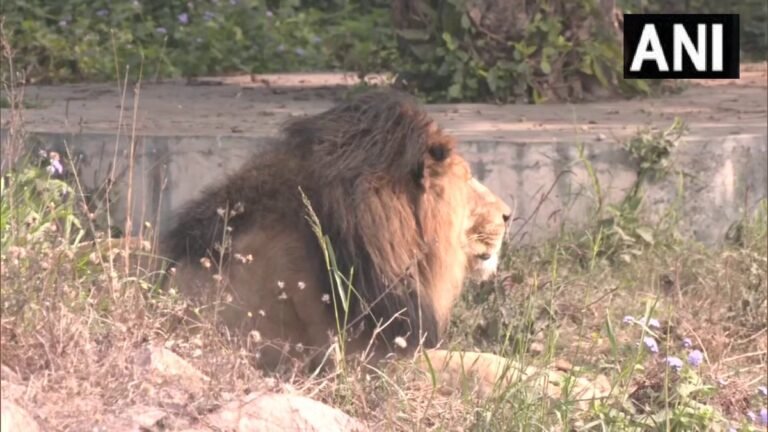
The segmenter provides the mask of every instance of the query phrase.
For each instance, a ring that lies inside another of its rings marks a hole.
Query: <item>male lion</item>
[[[257,361],[261,367],[274,368],[288,359],[305,359],[308,353],[325,353],[334,342],[343,343],[348,354],[366,351],[377,357],[407,353],[419,346],[436,347],[467,275],[482,280],[494,274],[511,209],[472,176],[468,164],[458,153],[453,138],[443,133],[411,97],[395,91],[376,91],[359,96],[322,113],[290,122],[270,149],[258,154],[220,184],[207,189],[180,212],[177,222],[164,239],[164,254],[176,262],[176,281],[181,291],[196,298],[224,294],[218,315],[229,328],[262,343]],[[330,246],[322,247],[312,220],[317,221]],[[344,324],[345,341],[336,337]],[[339,272],[329,272],[328,263],[334,263]]]

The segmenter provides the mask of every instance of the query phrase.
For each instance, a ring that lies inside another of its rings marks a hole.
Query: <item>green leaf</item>
[[[602,86],[607,87],[609,86],[608,81],[603,72],[602,68],[597,62],[593,60],[592,63],[592,68],[594,72],[595,77],[596,77]]]
[[[450,86],[448,90],[448,94],[449,98],[456,99],[460,99],[462,96],[462,87],[460,83],[455,83]]]
[[[441,35],[446,44],[447,49],[451,51],[454,51],[457,47],[458,46],[456,42],[452,36],[451,37],[450,33],[445,32]]]
[[[490,90],[495,93],[498,87],[497,85],[498,83],[498,72],[497,68],[492,68],[488,73],[486,76],[486,82]]]
[[[471,28],[471,23],[469,18],[467,14],[462,14],[461,19],[461,27],[466,30]]]
[[[551,73],[551,66],[549,62],[546,58],[542,58],[540,65],[541,70],[544,74],[548,74],[547,75]]]
[[[605,327],[606,331],[610,344],[612,353],[614,357],[617,361],[619,360],[618,355],[619,353],[618,342],[616,338],[612,323],[611,322],[610,316],[607,316],[605,320]]]

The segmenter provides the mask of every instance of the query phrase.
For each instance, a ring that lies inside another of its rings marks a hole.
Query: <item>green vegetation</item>
[[[432,101],[540,102],[546,100],[580,100],[611,93],[646,94],[654,90],[647,81],[621,79],[620,37],[616,34],[610,13],[597,0],[559,1],[539,1],[505,21],[493,28],[484,27],[495,18],[483,16],[466,1],[419,0],[409,7],[414,9],[403,13],[397,2],[354,0],[312,1],[284,0],[122,0],[118,1],[70,0],[61,1],[29,0],[6,3],[4,10],[5,25],[11,44],[17,49],[18,69],[32,82],[95,80],[114,80],[128,74],[133,79],[152,79],[238,73],[255,73],[345,69],[363,75],[373,72],[389,72],[397,76],[400,84]],[[742,17],[742,45],[745,57],[761,59],[768,48],[766,25],[767,5],[759,0],[745,0],[732,5],[710,0],[686,2],[689,12],[739,12]],[[625,0],[618,5],[629,11],[680,11],[684,5],[666,6],[666,2]],[[504,2],[488,2],[493,6],[504,12]]]
[[[392,38],[387,23],[389,19],[386,9],[367,6],[364,2],[353,2],[336,5],[332,10],[304,7],[295,1],[267,2],[258,0],[166,1],[145,0],[106,2],[75,0],[59,2],[32,0],[6,4],[5,26],[27,78],[36,81],[111,80],[124,75],[124,64],[133,79],[137,79],[140,69],[147,78],[188,77],[217,74],[315,70],[319,69],[380,70],[391,57]]]
[[[410,14],[397,18],[398,36],[403,42],[402,59],[399,69],[404,77],[429,100],[519,102],[536,103],[546,100],[581,100],[592,97],[596,87],[611,93],[618,89],[630,94],[651,92],[647,82],[639,80],[625,81],[621,79],[621,55],[620,38],[614,27],[611,10],[602,10],[598,2],[592,0],[535,2],[529,7],[505,7],[503,2],[488,2],[496,8],[482,14],[481,9],[463,1],[440,2],[420,0],[413,5]],[[493,14],[500,14],[508,18],[501,20]]]
[[[573,365],[574,375],[611,383],[611,396],[591,405],[586,413],[577,413],[567,404],[548,407],[561,415],[558,420],[542,423],[553,429],[566,424],[582,426],[576,430],[634,431],[638,430],[693,431],[758,430],[748,418],[766,407],[765,398],[744,387],[744,383],[764,382],[766,360],[764,336],[768,306],[768,202],[764,200],[740,222],[742,241],[737,245],[709,248],[680,236],[674,206],[659,220],[652,223],[642,214],[643,185],[677,171],[668,158],[686,127],[677,119],[667,130],[642,130],[624,144],[637,163],[638,181],[620,204],[604,204],[600,184],[592,174],[596,223],[581,230],[562,231],[558,237],[538,245],[511,246],[495,284],[469,288],[454,315],[451,339],[457,348],[493,351],[531,363],[564,360]],[[481,424],[480,430],[527,430],[533,426],[501,409]],[[513,406],[533,410],[535,405],[523,398]],[[757,356],[735,354],[736,345]],[[754,370],[755,376],[750,378],[736,371]],[[580,159],[588,173],[593,172],[589,161]],[[507,423],[520,426],[507,429]]]

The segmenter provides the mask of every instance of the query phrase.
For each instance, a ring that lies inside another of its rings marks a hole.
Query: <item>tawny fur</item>
[[[320,114],[290,122],[272,148],[255,156],[233,175],[205,191],[179,213],[178,220],[163,241],[165,255],[177,262],[177,283],[184,292],[199,298],[221,290],[228,299],[220,316],[229,327],[250,334],[254,331],[273,348],[260,357],[267,368],[308,347],[327,348],[336,330],[336,314],[343,315],[340,295],[332,290],[319,241],[311,229],[300,191],[307,196],[332,246],[341,273],[353,275],[354,290],[347,320],[355,337],[348,347],[360,351],[373,338],[375,350],[383,353],[400,350],[406,352],[422,343],[431,348],[439,341],[467,273],[476,265],[477,256],[499,253],[509,208],[472,178],[467,162],[456,153],[454,140],[441,132],[412,98],[397,92],[376,90]],[[222,281],[212,278],[218,269],[205,269],[199,262],[204,257],[221,268]],[[252,263],[232,258],[235,254],[254,257]],[[222,239],[229,237],[232,242],[221,249]],[[407,349],[393,342],[405,340]],[[225,236],[224,222],[232,230]]]

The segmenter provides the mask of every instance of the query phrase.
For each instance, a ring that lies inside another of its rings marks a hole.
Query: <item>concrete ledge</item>
[[[693,136],[683,141],[672,155],[673,161],[683,172],[682,196],[679,196],[680,178],[673,175],[654,184],[647,185],[645,206],[649,216],[656,217],[676,203],[683,204],[679,210],[683,230],[701,241],[711,243],[720,240],[730,224],[742,216],[745,204],[750,210],[758,200],[768,197],[768,148],[766,135],[736,135],[709,139]],[[586,223],[596,203],[594,189],[583,162],[579,160],[579,144],[566,142],[533,144],[518,142],[474,141],[460,143],[460,149],[472,166],[474,174],[496,193],[512,204],[516,211],[516,219],[512,226],[513,232],[526,221],[524,242],[539,240],[556,234],[563,223],[573,228]],[[221,136],[152,137],[137,137],[133,169],[134,191],[132,221],[148,221],[164,228],[181,205],[198,194],[202,188],[238,168],[246,158],[262,149],[267,138]],[[130,139],[124,136],[115,150],[116,139],[113,135],[93,133],[79,134],[33,133],[49,148],[62,148],[68,144],[82,159],[82,180],[87,187],[97,187],[108,177],[115,159],[117,203],[112,212],[117,221],[122,221],[126,212],[124,197],[129,164]],[[585,156],[594,167],[607,203],[620,201],[635,181],[637,169],[626,151],[614,143],[592,142],[583,144]]]
[[[636,168],[619,143],[644,126],[668,127],[679,115],[691,130],[672,157],[684,174],[682,183],[673,177],[648,186],[645,204],[649,217],[657,217],[673,203],[679,203],[682,228],[697,239],[711,243],[721,239],[728,226],[767,195],[768,183],[768,96],[765,63],[743,74],[743,80],[695,85],[680,94],[651,99],[608,101],[576,105],[501,106],[477,104],[427,105],[428,112],[460,142],[460,149],[473,167],[475,175],[517,209],[513,232],[526,220],[524,242],[553,236],[565,222],[566,228],[587,222],[595,203],[593,187],[578,152],[583,143],[586,156],[595,169],[607,203],[620,201],[635,181]],[[271,85],[233,78],[215,80],[204,86],[189,86],[176,82],[142,85],[139,99],[122,101],[116,85],[28,86],[25,97],[36,107],[25,111],[25,129],[49,149],[63,150],[65,144],[83,157],[83,183],[88,187],[99,186],[109,175],[115,160],[116,192],[124,193],[131,134],[135,133],[134,198],[130,212],[133,221],[148,221],[165,227],[176,210],[205,186],[237,168],[250,154],[257,153],[287,119],[323,111],[343,95],[346,78],[338,73],[270,76]],[[118,199],[112,213],[118,222],[128,213],[123,199]],[[10,117],[2,110],[4,123]],[[552,189],[541,204],[542,196]]]

